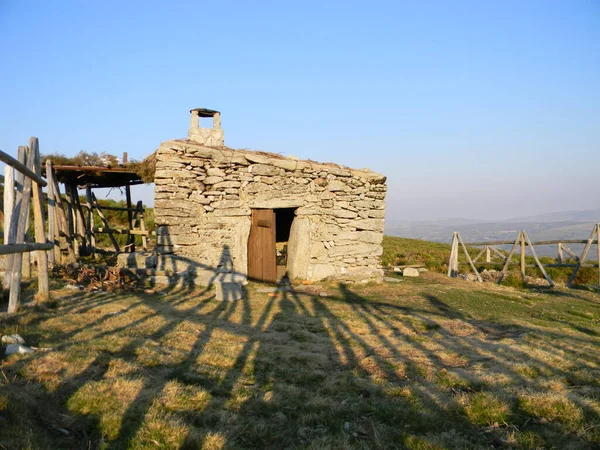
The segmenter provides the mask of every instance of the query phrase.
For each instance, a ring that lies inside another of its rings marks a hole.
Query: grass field
[[[421,265],[432,271],[439,273],[447,273],[451,245],[449,244],[391,236],[384,236],[382,262],[384,266],[403,265]],[[582,285],[598,284],[598,270],[594,268],[581,268],[573,283],[577,285]],[[546,270],[548,274],[555,283],[565,285],[574,268],[547,268]],[[503,284],[515,287],[524,285],[518,266],[510,267],[508,276],[504,278]],[[476,263],[477,270],[480,272],[486,269],[502,270],[503,264],[499,258],[495,258],[496,265],[488,266]],[[526,276],[542,280],[543,276],[537,267],[527,267]],[[471,272],[461,248],[459,254],[459,261],[465,263],[460,266],[461,272],[466,274]],[[555,258],[547,257],[540,257],[541,264],[554,264],[558,262]],[[469,254],[473,258],[480,252],[481,248],[468,247]],[[527,249],[526,256],[526,264],[535,265],[535,261]],[[518,259],[519,247],[511,260],[515,263]],[[590,256],[585,262],[596,263],[590,252]],[[568,260],[564,262],[574,263],[576,261]]]
[[[237,302],[216,302],[212,291],[188,290],[125,294],[81,293],[63,289],[54,293],[59,302],[54,308],[30,307],[14,318],[1,317],[1,334],[19,332],[30,344],[41,349],[32,355],[6,357],[0,361],[0,449],[108,448],[158,449],[163,448],[287,448],[426,449],[449,448],[599,448],[600,438],[600,295],[577,290],[527,291],[492,285],[480,285],[429,273],[421,278],[374,286],[305,286],[261,294],[260,285],[248,284],[246,298]]]

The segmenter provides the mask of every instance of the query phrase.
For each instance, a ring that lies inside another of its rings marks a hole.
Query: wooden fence
[[[522,277],[525,277],[525,271],[527,267],[538,267],[551,288],[555,284],[544,268],[548,267],[574,268],[567,282],[567,286],[571,287],[581,267],[598,267],[598,282],[600,286],[600,264],[584,263],[593,245],[596,244],[598,261],[600,262],[600,222],[593,227],[589,238],[585,240],[552,240],[531,242],[526,231],[520,231],[514,241],[497,241],[464,243],[458,231],[453,233],[451,252],[448,267],[448,276],[455,277],[459,274],[459,264],[468,264],[476,277],[477,281],[481,282],[482,278],[475,265],[481,266],[503,264],[499,280],[499,284],[507,274],[510,265],[519,265]],[[542,264],[535,250],[535,245],[557,245],[557,264]],[[578,256],[569,248],[568,244],[585,244],[582,254]],[[466,246],[475,247],[483,247],[475,257],[471,258]],[[536,264],[526,264],[526,248],[529,248]],[[511,249],[508,254],[504,254],[495,247],[504,245],[512,245]],[[518,246],[520,250],[520,258],[518,262],[513,262],[512,258]],[[459,262],[459,247],[461,246],[467,262]],[[575,262],[566,264],[565,253]],[[483,257],[483,262],[478,261]]]
[[[142,236],[142,246],[145,251],[148,247],[148,236],[152,235],[154,231],[146,230],[144,216],[145,210],[141,201],[137,202],[136,207],[113,207],[101,205],[89,185],[86,188],[85,203],[81,202],[76,185],[70,184],[65,184],[65,196],[61,194],[60,187],[53,169],[52,160],[46,160],[46,173],[48,181],[48,199],[49,239],[55,243],[54,256],[57,263],[73,263],[78,260],[82,249],[88,254],[93,255],[105,251],[97,247],[96,234],[107,234],[116,253],[124,251],[134,251],[133,238],[122,249],[114,235],[125,234],[132,237],[138,235]],[[105,210],[127,211],[129,227],[125,229],[114,228],[109,222]],[[100,219],[103,227],[95,227],[95,215]],[[130,194],[127,202],[130,204]]]
[[[4,288],[10,289],[8,310],[9,314],[17,312],[21,302],[21,285],[24,253],[28,256],[30,252],[35,252],[38,266],[38,288],[37,301],[46,301],[49,297],[48,260],[48,251],[53,250],[53,243],[46,240],[42,187],[46,186],[47,182],[41,177],[41,165],[38,138],[32,137],[29,142],[29,146],[21,146],[18,150],[18,158],[16,159],[0,150],[0,161],[5,162],[4,189],[4,243],[0,247],[0,255],[8,255],[4,280]],[[31,206],[34,214],[34,235],[35,242],[26,242],[26,238]]]

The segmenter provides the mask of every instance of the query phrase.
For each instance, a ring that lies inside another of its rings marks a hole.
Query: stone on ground
[[[419,275],[419,270],[415,268],[405,268],[402,273],[404,277],[418,277]]]
[[[12,335],[4,335],[1,340],[2,344],[25,344],[25,340],[18,334],[14,334]]]
[[[5,349],[5,355],[18,354],[23,354],[34,353],[33,349],[32,349],[21,344],[8,344]]]

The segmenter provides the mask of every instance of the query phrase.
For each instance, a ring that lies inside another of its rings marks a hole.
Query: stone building
[[[195,109],[192,114],[188,139],[165,141],[158,150],[155,177],[155,218],[160,268],[193,271],[197,284],[209,284],[215,280],[216,274],[231,273],[238,279],[248,278],[273,282],[286,273],[291,279],[310,280],[336,279],[351,281],[380,280],[383,274],[380,263],[385,213],[386,177],[365,169],[356,170],[330,163],[319,163],[265,152],[231,149],[224,146],[219,111]],[[213,128],[199,128],[199,118],[213,118]]]

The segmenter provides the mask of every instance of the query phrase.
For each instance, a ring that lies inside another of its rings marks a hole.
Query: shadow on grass
[[[511,435],[525,436],[541,446],[575,443],[583,447],[599,443],[593,428],[600,426],[599,413],[572,392],[566,397],[584,412],[587,432],[567,433],[558,421],[546,423],[529,410],[523,409],[515,391],[547,392],[551,380],[567,380],[567,385],[595,385],[584,377],[587,370],[598,375],[598,355],[582,355],[585,349],[597,345],[596,334],[573,328],[587,336],[567,334],[547,328],[479,320],[454,306],[440,295],[422,293],[420,302],[369,299],[342,283],[328,299],[293,287],[285,277],[267,298],[245,288],[242,299],[218,303],[209,289],[196,289],[193,268],[184,282],[153,295],[134,292],[121,310],[102,313],[118,300],[113,294],[72,294],[56,312],[48,312],[27,325],[40,327],[58,315],[89,315],[97,311],[99,316],[65,332],[54,332],[55,350],[4,363],[2,369],[9,382],[0,387],[0,394],[17,403],[19,389],[30,394],[37,404],[47,406],[39,415],[30,402],[14,409],[25,414],[22,427],[34,429],[35,436],[21,430],[6,442],[14,447],[93,448],[288,448],[377,448],[442,446],[465,447],[509,445]],[[23,375],[55,352],[67,360],[87,351],[94,357],[74,376],[63,378],[51,390]],[[228,250],[224,250],[214,276],[234,273]],[[206,393],[206,400],[197,408],[184,401],[186,389]],[[571,356],[581,370],[573,371],[573,365],[556,364],[555,354]],[[13,427],[20,427],[9,405],[0,415]],[[118,391],[115,380],[139,386],[129,393]],[[111,348],[101,347],[100,341],[121,337],[123,342]],[[180,389],[175,400],[161,400],[173,385]],[[116,378],[110,369],[118,363],[130,368]],[[505,407],[511,411],[505,424],[499,411]],[[532,343],[530,348],[518,345],[519,341]]]

